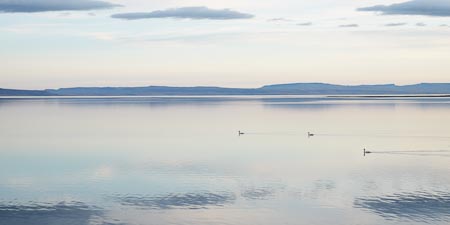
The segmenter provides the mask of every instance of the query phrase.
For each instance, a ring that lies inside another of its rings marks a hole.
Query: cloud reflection
[[[81,202],[70,202],[48,203],[34,203],[22,204],[9,202],[7,203],[0,203],[0,225],[22,225],[26,224],[41,225],[65,224],[82,225],[90,225],[93,219],[100,220],[98,224],[112,224],[105,222],[100,222],[103,212],[100,208],[89,206]]]
[[[187,209],[204,209],[209,207],[218,206],[223,206],[227,204],[231,204],[235,199],[235,195],[231,193],[212,193],[207,192],[203,193],[195,193],[175,194],[171,194],[160,196],[116,196],[115,199],[121,204],[125,206],[131,206],[148,209],[174,209],[178,208]]]
[[[271,188],[252,188],[246,190],[241,193],[241,196],[248,200],[266,200],[275,195],[275,190]]]
[[[389,220],[404,219],[420,222],[441,221],[450,222],[450,193],[445,193],[441,192],[435,193],[417,192],[415,193],[403,193],[392,195],[376,197],[359,198],[355,200],[354,205],[357,208],[361,208],[369,211]]]

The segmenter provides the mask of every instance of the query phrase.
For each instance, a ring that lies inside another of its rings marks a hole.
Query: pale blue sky
[[[200,85],[246,87],[257,87],[265,84],[299,82],[323,82],[343,84],[355,84],[390,83],[405,84],[423,82],[450,82],[450,1],[446,0],[314,0],[178,0],[107,0],[103,1],[81,0],[8,0],[0,0],[0,87],[35,89],[82,86],[136,86],[159,85],[183,86]]]

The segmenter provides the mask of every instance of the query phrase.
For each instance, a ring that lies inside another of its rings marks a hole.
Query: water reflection
[[[111,97],[104,96],[90,97],[78,97],[74,96],[70,97],[4,97],[0,98],[0,105],[13,104],[21,104],[38,103],[68,105],[87,106],[125,105],[156,106],[174,106],[185,105],[192,106],[230,104],[237,104],[242,103],[249,104],[260,104],[265,106],[298,109],[304,108],[317,109],[327,109],[331,107],[343,107],[354,106],[394,108],[402,104],[407,104],[411,106],[422,108],[438,107],[449,108],[450,98],[435,98],[431,97],[413,98],[376,98],[354,97],[324,96],[310,96],[306,95],[298,96],[255,96],[133,96]]]
[[[302,189],[297,189],[292,192],[293,196],[299,197],[302,199],[312,200],[327,199],[329,198],[329,195],[333,193],[337,187],[336,183],[334,181],[330,180],[316,180]]]
[[[127,206],[132,206],[140,208],[149,209],[173,209],[177,208],[186,209],[205,209],[209,207],[218,207],[233,203],[235,199],[235,194],[225,192],[221,193],[200,192],[198,193],[190,193],[180,194],[176,193],[165,195],[158,196],[132,195],[118,195],[113,198],[122,205]]]
[[[21,225],[25,224],[42,225],[52,225],[63,224],[84,225],[93,224],[96,220],[96,224],[114,224],[101,219],[103,212],[100,208],[84,204],[86,203],[78,202],[41,203],[36,203],[32,202],[27,204],[14,203],[11,202],[0,204],[0,225]]]
[[[434,221],[450,222],[450,193],[446,192],[428,193],[430,192],[416,192],[414,193],[402,193],[391,195],[376,197],[367,197],[357,198],[354,203],[354,207],[364,209],[390,220],[402,219],[406,219],[418,222],[424,222],[428,223]]]
[[[368,224],[405,225],[430,223],[442,225],[449,222],[449,194],[432,192],[435,190],[450,191],[449,157],[390,157],[393,155],[373,155],[362,157],[362,148],[375,152],[379,150],[449,149],[450,127],[442,125],[450,124],[450,104],[445,100],[421,105],[413,100],[372,100],[349,99],[341,100],[310,98],[203,98],[154,98],[99,98],[0,100],[0,172],[0,213],[0,225],[121,224],[184,224],[188,225],[219,224],[337,224],[341,225]],[[443,151],[421,152],[386,152],[382,154],[449,154]],[[50,199],[56,204],[26,203],[30,200],[45,201]],[[62,202],[69,197],[81,200],[86,203]],[[308,139],[306,132],[312,132],[317,135]],[[245,131],[245,135],[238,137],[237,130]],[[419,190],[433,194],[415,193]],[[390,193],[402,193],[390,197]]]
[[[271,188],[267,188],[262,187],[258,188],[251,188],[247,189],[241,193],[241,196],[248,200],[266,200],[274,196],[276,192],[275,189]]]

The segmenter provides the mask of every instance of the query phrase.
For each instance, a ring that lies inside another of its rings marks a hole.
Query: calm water
[[[213,224],[254,225],[302,224],[310,225],[450,224],[450,98],[344,99],[317,97],[262,98],[258,97],[153,98],[126,98],[0,99],[0,225],[125,224],[159,224],[208,225]],[[372,152],[363,157],[363,147]],[[307,131],[315,133],[314,137],[307,138]],[[241,136],[237,135],[238,130],[247,133]]]

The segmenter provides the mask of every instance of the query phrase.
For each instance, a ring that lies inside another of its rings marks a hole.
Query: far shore
[[[353,97],[368,98],[445,98],[450,97],[450,94],[444,95],[436,95],[432,94],[428,95],[420,94],[422,95],[329,95],[326,97],[332,97],[349,98]]]
[[[317,94],[309,95],[295,95],[291,94],[279,95],[263,95],[265,94],[258,95],[254,94],[242,95],[229,95],[226,94],[222,95],[56,95],[42,96],[26,95],[22,96],[14,95],[0,95],[0,99],[62,99],[83,98],[87,99],[94,98],[106,99],[115,98],[214,98],[271,98],[275,99],[280,98],[320,98],[324,99],[331,98],[340,98],[344,99],[353,98],[450,98],[450,94],[422,94],[400,95],[324,95]]]

